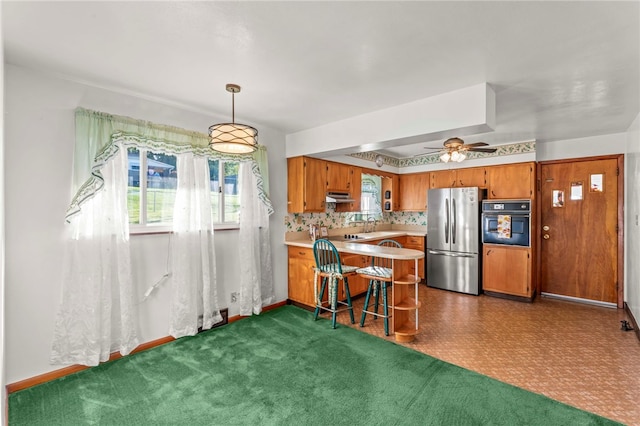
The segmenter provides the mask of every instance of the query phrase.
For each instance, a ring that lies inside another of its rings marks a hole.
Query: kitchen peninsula
[[[357,239],[344,240],[340,235],[329,238],[340,253],[342,264],[361,267],[369,265],[372,257],[382,257],[391,259],[393,264],[392,311],[392,329],[395,335],[396,341],[405,342],[412,341],[418,330],[418,309],[420,305],[418,298],[418,285],[421,280],[420,275],[414,272],[419,270],[418,261],[424,258],[424,251],[407,248],[380,247],[376,244],[383,239],[390,238],[405,238],[407,232],[374,232],[355,235]],[[303,239],[299,238],[285,241],[289,248],[289,301],[309,307],[315,306],[313,295],[314,281],[313,268],[315,264],[313,253],[313,243],[309,238]],[[367,283],[360,277],[353,277],[350,281],[351,292],[353,296],[366,292]],[[344,300],[345,296],[341,288],[338,297]]]

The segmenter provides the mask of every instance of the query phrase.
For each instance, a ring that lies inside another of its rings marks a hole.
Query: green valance
[[[268,196],[268,168],[266,148],[261,145],[253,154],[237,155],[222,154],[209,148],[209,138],[207,134],[130,118],[77,108],[75,112],[75,124],[76,130],[73,172],[73,186],[72,191],[74,195],[66,215],[67,220],[81,211],[82,204],[93,197],[103,186],[102,167],[122,147],[133,146],[174,155],[187,152],[213,159],[244,162],[248,161],[252,162],[252,169],[257,178],[260,199],[268,208],[269,214],[274,212]]]

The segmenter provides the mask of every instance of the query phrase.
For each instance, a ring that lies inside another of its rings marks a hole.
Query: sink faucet
[[[364,232],[366,233],[370,232],[375,231],[376,220],[372,217],[369,217],[366,222],[364,228]]]

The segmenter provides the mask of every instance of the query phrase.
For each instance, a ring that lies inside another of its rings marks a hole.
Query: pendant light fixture
[[[257,143],[258,131],[253,127],[235,122],[234,97],[235,93],[239,93],[241,89],[240,85],[232,84],[226,84],[226,90],[232,93],[232,123],[226,123],[216,124],[209,127],[210,145],[212,149],[223,153],[234,154],[245,154],[253,152],[258,148]]]

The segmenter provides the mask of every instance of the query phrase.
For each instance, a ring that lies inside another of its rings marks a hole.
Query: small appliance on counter
[[[480,237],[481,224],[480,219],[480,207],[486,191],[476,187],[454,188],[429,189],[427,194],[429,210],[427,219],[426,272],[427,286],[475,295],[481,294],[481,273],[480,260],[481,256]]]

